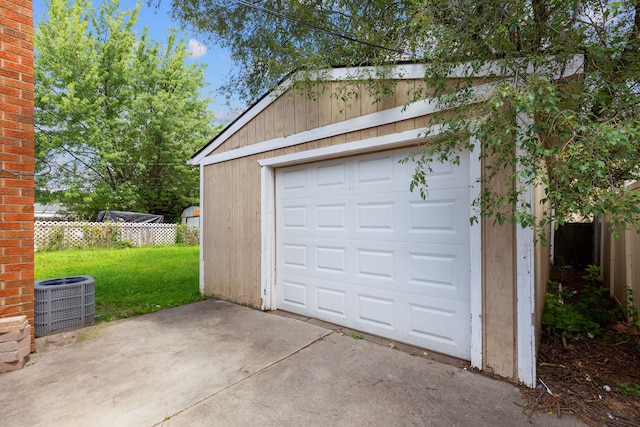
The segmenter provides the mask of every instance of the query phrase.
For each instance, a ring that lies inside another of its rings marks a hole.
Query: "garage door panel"
[[[317,189],[322,191],[325,190],[334,192],[348,188],[348,175],[346,162],[342,160],[340,161],[333,161],[311,169],[315,171]]]
[[[452,328],[451,325],[468,323],[469,304],[455,301],[435,298],[422,298],[418,297],[407,303],[406,308],[408,315],[408,323],[407,334],[410,338],[412,344],[468,360],[470,354],[469,349],[466,344],[470,339],[470,328]]]
[[[309,286],[307,282],[308,278],[298,278],[297,281],[295,277],[291,277],[281,282],[280,297],[280,303],[283,309],[298,310],[300,309],[307,310],[309,305],[308,296],[308,290]]]
[[[345,239],[316,239],[311,244],[308,238],[300,237],[289,237],[278,242],[277,253],[277,271],[286,274],[292,274],[314,278],[345,281],[355,270],[353,256],[353,250],[349,248],[349,241]]]
[[[428,184],[428,188],[449,189],[453,188],[468,187],[470,183],[469,160],[469,152],[464,152],[460,154],[460,162],[459,167],[449,162],[442,163],[438,161],[435,161],[430,164],[431,172],[426,172],[425,176]],[[411,167],[412,171],[416,168],[415,167]]]
[[[426,201],[408,190],[413,166],[397,162],[409,152],[400,150],[284,168],[276,171],[276,295],[279,308],[458,357],[469,359],[470,326],[469,253],[469,174],[466,165],[461,168],[436,163],[429,179],[429,195]]]
[[[392,200],[387,201],[381,200],[371,200],[365,201],[360,199],[355,202],[355,208],[356,232],[363,232],[386,233],[394,233],[397,229],[397,225],[395,219],[395,204]]]
[[[307,205],[295,204],[291,204],[282,207],[279,217],[280,218],[283,231],[292,230],[304,231],[308,229],[309,215],[309,210]]]
[[[299,168],[294,168],[283,171],[278,181],[277,190],[280,196],[289,197],[294,197],[303,196],[309,189],[308,176],[310,172],[306,168],[298,167]]]
[[[405,205],[407,210],[405,218],[407,222],[405,226],[408,234],[407,239],[413,241],[436,243],[452,243],[469,245],[469,217],[470,213],[469,190],[465,188],[453,190],[430,190],[427,200],[407,200]]]
[[[469,271],[469,252],[467,247],[458,245],[434,245],[410,244],[406,252],[407,260],[407,280],[403,282],[400,288],[405,292],[467,302],[470,300],[470,292],[468,284]]]
[[[348,219],[349,201],[341,198],[331,198],[323,203],[314,205],[314,208],[316,212],[315,219],[316,217],[315,229],[323,231],[339,231],[337,232],[347,233],[348,228]]]
[[[396,166],[393,155],[389,154],[376,154],[355,160],[354,181],[355,186],[360,187],[360,191],[366,191],[365,187],[377,186],[379,188],[384,188],[388,186],[394,187],[397,186],[397,178],[398,169]]]
[[[347,299],[347,294],[346,290],[337,289],[327,286],[319,285],[315,288],[317,305],[316,308],[317,312],[322,313],[326,316],[324,319],[335,322],[337,318],[343,321],[346,319]]]
[[[348,166],[344,160],[335,160],[322,165],[308,165],[292,167],[281,173],[276,185],[277,197],[281,199],[296,198],[306,199],[313,198],[317,196],[330,196],[339,193],[346,193],[349,189],[349,185]]]
[[[342,246],[338,245],[333,241],[331,245],[327,241],[327,245],[319,244],[315,246],[315,256],[316,268],[319,273],[328,273],[333,275],[338,274],[346,276],[348,263],[348,252],[346,244]]]
[[[348,305],[352,303],[352,292],[344,281],[334,280],[326,280],[315,277],[303,276],[294,273],[290,273],[277,290],[277,295],[279,303],[279,309],[287,310],[302,314],[313,313],[313,317],[332,322],[343,323],[347,317]]]
[[[396,326],[397,322],[395,312],[395,301],[387,295],[375,295],[370,288],[365,291],[356,293],[356,324],[363,325],[367,325],[358,327],[367,330],[383,335],[387,332],[392,331],[396,331]]]
[[[308,248],[306,244],[284,243],[281,247],[281,256],[282,266],[305,271],[309,269]]]
[[[395,282],[395,276],[394,272],[396,263],[396,259],[398,255],[396,251],[392,249],[356,248],[356,255],[357,268],[356,272],[357,276],[366,280],[382,280],[390,282]]]

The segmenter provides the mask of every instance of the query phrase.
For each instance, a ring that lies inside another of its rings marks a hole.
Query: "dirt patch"
[[[543,329],[538,357],[538,389],[523,389],[529,400],[528,408],[561,415],[569,413],[591,426],[640,426],[640,331],[622,322],[615,322],[601,329],[601,334],[592,337],[588,335],[578,334],[572,338],[563,340],[559,334]],[[583,279],[584,271],[573,269],[554,269],[551,279],[563,284],[569,290],[579,290],[592,284]]]

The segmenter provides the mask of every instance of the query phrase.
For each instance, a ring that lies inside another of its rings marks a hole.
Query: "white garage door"
[[[465,359],[470,359],[470,270],[469,177],[468,154],[463,155],[459,166],[434,164],[434,172],[429,175],[428,200],[422,200],[418,192],[408,191],[414,165],[397,162],[409,153],[405,150],[358,156],[278,169],[276,173],[276,276],[277,308],[338,324]]]

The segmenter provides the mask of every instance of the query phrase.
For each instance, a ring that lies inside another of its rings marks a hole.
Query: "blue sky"
[[[212,101],[209,106],[219,122],[228,122],[234,119],[244,108],[244,104],[236,100],[231,100],[231,107],[226,105],[226,99],[218,93],[218,89],[232,69],[232,65],[229,59],[229,52],[219,46],[209,43],[203,44],[195,35],[180,27],[178,23],[171,20],[169,13],[168,1],[161,1],[159,8],[148,7],[143,0],[136,28],[141,31],[146,25],[151,38],[165,44],[170,28],[178,28],[181,32],[184,39],[188,44],[188,48],[192,53],[192,57],[186,60],[190,62],[196,61],[205,65],[204,78],[208,85],[204,90],[204,95],[208,95]],[[34,20],[36,24],[46,12],[46,5],[44,0],[33,0]],[[135,6],[135,0],[120,0],[121,9],[129,9]],[[98,7],[101,2],[98,0],[94,0],[94,7]]]

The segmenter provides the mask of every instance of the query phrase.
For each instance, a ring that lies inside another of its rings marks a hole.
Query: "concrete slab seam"
[[[161,421],[153,425],[155,426],[162,426],[165,422],[189,409],[194,407],[219,394],[233,387],[238,384],[243,382],[261,373],[283,361],[293,356],[306,349],[330,335],[337,332],[330,330],[305,345],[260,369],[232,383],[209,395],[171,415],[167,416]]]

